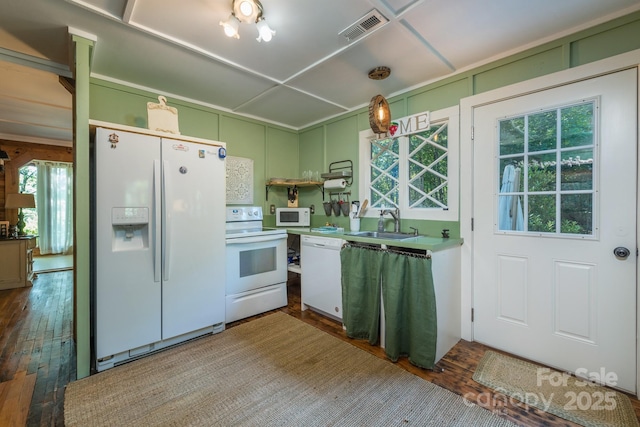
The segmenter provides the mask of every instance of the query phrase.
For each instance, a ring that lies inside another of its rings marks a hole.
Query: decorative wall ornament
[[[230,156],[226,156],[226,172],[227,176],[226,183],[226,204],[253,204],[253,159]]]
[[[153,131],[157,131],[175,134],[179,135],[178,114],[178,110],[174,107],[170,107],[166,105],[167,99],[163,96],[158,96],[159,103],[147,102],[148,122],[148,128]]]
[[[386,99],[382,95],[378,94],[371,99],[369,106],[369,120],[370,126],[374,133],[379,134],[385,134],[388,132],[391,118],[389,105]]]
[[[430,122],[430,111],[426,111],[416,114],[396,119],[392,122],[390,124],[388,129],[391,136],[399,137],[400,136],[409,135],[429,130],[431,125]]]

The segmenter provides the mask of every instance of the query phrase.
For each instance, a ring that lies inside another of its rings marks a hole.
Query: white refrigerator
[[[94,276],[93,308],[96,369],[100,371],[165,347],[205,334],[224,330],[225,315],[225,215],[226,173],[224,157],[224,143],[172,139],[105,128],[96,128],[94,144],[95,189],[94,228],[95,243],[93,260]]]

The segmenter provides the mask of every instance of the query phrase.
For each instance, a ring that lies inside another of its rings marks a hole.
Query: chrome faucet
[[[384,231],[383,216],[388,213],[393,217],[394,221],[394,232],[399,233],[400,231],[400,214],[399,207],[393,210],[389,209],[385,209],[381,210],[380,214],[380,218],[378,222],[378,231]]]

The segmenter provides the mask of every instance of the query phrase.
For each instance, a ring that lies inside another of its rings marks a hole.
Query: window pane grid
[[[399,153],[400,149],[400,144],[397,138],[388,138],[381,140],[373,140],[371,147],[371,158],[370,162],[371,172],[371,193],[370,195],[371,207],[386,207],[395,206],[398,200],[400,157]]]
[[[498,224],[497,230],[566,235],[594,235],[593,218],[595,200],[594,171],[596,145],[593,137],[595,100],[583,103],[501,120],[498,122],[499,148],[498,165],[499,169]]]
[[[378,208],[399,207],[401,204],[411,209],[447,209],[448,185],[448,121],[432,125],[429,130],[407,136],[371,141],[370,176],[370,197],[371,207]],[[399,198],[404,194],[405,200],[403,204]]]
[[[414,134],[409,137],[409,152],[407,161],[408,169],[408,207],[414,209],[446,209],[448,201],[448,146],[448,122],[438,125],[432,125],[430,129],[420,133]]]

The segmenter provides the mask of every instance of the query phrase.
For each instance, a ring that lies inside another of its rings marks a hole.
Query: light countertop
[[[463,238],[448,238],[425,236],[417,236],[401,240],[364,237],[355,235],[351,235],[349,231],[323,232],[314,232],[309,229],[295,228],[287,228],[287,234],[308,235],[337,238],[343,239],[349,241],[374,244],[383,244],[388,246],[401,247],[416,249],[428,250],[433,252],[442,250],[461,245],[463,242]]]

